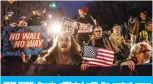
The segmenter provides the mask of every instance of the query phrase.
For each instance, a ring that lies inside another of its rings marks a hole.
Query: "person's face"
[[[96,38],[98,38],[102,37],[102,29],[100,28],[95,28],[94,30],[94,34]]]
[[[85,15],[85,14],[82,10],[78,10],[78,12],[80,16]]]
[[[34,10],[32,11],[33,15],[39,15],[39,11],[38,10]]]
[[[151,53],[149,49],[148,49],[146,45],[143,45],[142,50],[141,50],[146,56],[147,58]]]
[[[145,60],[151,59],[149,58],[150,52],[146,47],[143,47],[140,52],[137,53],[136,56],[138,63],[139,64],[143,64]]]
[[[64,52],[69,52],[71,47],[71,39],[70,35],[66,34],[64,34],[60,36],[58,40],[58,48],[60,51],[61,52],[66,53]]]
[[[151,31],[152,31],[152,24],[150,23],[147,27],[148,30]]]
[[[136,59],[137,57],[138,64],[143,64],[144,63],[145,55],[143,52],[140,52],[136,54]]]
[[[36,15],[36,10],[33,10],[32,13],[34,15]]]
[[[27,23],[23,20],[22,19],[19,23],[19,26],[22,27],[27,27]]]
[[[119,34],[121,30],[120,26],[115,26],[117,27],[114,27],[113,31],[114,33],[118,33]]]
[[[147,16],[143,13],[140,13],[140,17],[143,19],[147,18],[145,17]]]

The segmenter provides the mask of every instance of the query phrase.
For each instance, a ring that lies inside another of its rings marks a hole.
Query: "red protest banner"
[[[80,24],[79,28],[78,33],[91,33],[93,28],[93,25],[81,23]]]
[[[10,33],[9,38],[10,41],[13,41],[13,48],[31,48],[42,47],[43,45],[42,33],[40,32],[16,32],[14,33]]]

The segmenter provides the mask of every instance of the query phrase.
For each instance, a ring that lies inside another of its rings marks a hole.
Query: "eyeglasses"
[[[143,51],[139,51],[145,53],[151,51],[149,50],[141,50]]]
[[[102,30],[98,31],[93,31],[96,32],[102,32]]]

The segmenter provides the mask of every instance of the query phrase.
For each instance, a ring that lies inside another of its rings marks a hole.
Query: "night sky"
[[[56,11],[54,15],[54,12],[53,15],[58,16],[61,18],[60,16],[63,16],[63,11],[64,13],[64,17],[68,17],[69,18],[74,19],[74,17],[78,16],[78,9],[82,7],[87,6],[89,7],[89,12],[99,23],[100,24],[104,27],[108,25],[113,26],[111,25],[117,24],[121,24],[128,20],[128,17],[131,16],[135,17],[139,17],[140,14],[139,14],[142,9],[145,9],[148,13],[149,17],[152,17],[152,6],[151,2],[145,1],[147,2],[140,1],[134,2],[136,1],[127,1],[123,3],[123,1],[102,1],[98,2],[92,1],[57,1],[59,3],[57,4],[60,8],[58,9],[60,10],[56,15]],[[20,2],[21,9],[22,9],[22,5],[23,3],[25,7],[25,11],[20,11],[20,9],[17,10],[16,14],[14,14],[15,21],[16,20],[18,20],[18,18],[24,15],[28,17],[30,17],[32,14],[33,13],[29,11],[33,8],[38,8],[39,10],[43,10],[41,9],[46,8],[50,14],[50,10],[52,14],[52,9],[49,5],[52,1],[31,1],[32,2],[26,1],[22,1],[22,3]],[[6,11],[2,11],[2,16],[5,16],[9,10],[10,9],[12,9],[14,11],[16,10],[15,6],[16,7],[18,8],[18,4],[16,4],[9,6],[7,6],[11,4],[3,4],[2,2],[2,8],[0,9],[7,9]],[[36,3],[34,2],[38,2],[38,4],[36,5],[32,5]],[[33,4],[29,6],[28,6],[29,4]],[[53,1],[53,2],[57,2],[55,1]],[[41,5],[41,6],[39,5],[40,3]],[[29,3],[24,3],[27,2]],[[8,2],[7,0],[6,2]]]
[[[64,14],[66,17],[70,17],[71,18],[76,16],[77,14],[78,16],[78,9],[81,7],[85,6],[88,2],[86,1],[60,1],[59,0],[58,5],[63,8],[64,12]]]

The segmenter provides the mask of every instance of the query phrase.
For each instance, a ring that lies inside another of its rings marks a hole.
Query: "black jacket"
[[[43,21],[43,20],[42,16],[34,15],[30,17],[28,22],[28,26],[40,26],[41,25],[41,21]]]
[[[95,25],[94,22],[90,16],[91,15],[86,15],[85,18],[81,18],[79,15],[76,20],[77,22],[78,20],[78,22],[87,24],[88,23],[92,25]]]

